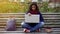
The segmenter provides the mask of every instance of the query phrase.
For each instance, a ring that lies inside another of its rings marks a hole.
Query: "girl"
[[[22,27],[26,28],[24,30],[24,32],[31,32],[38,31],[39,32],[41,27],[44,25],[44,20],[41,13],[40,12],[38,7],[36,3],[32,3],[29,8],[28,12],[25,14],[28,14],[30,17],[33,13],[33,15],[37,15],[35,14],[40,15],[40,22],[38,23],[27,23],[23,22],[22,25]]]

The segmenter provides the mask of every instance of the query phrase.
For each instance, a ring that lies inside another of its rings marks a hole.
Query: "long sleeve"
[[[38,14],[40,15],[40,22],[44,22],[44,20],[42,15],[39,10]]]
[[[40,12],[40,21],[43,22],[44,22],[44,20],[42,14]]]

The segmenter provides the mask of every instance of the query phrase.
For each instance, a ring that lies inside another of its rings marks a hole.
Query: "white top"
[[[25,22],[30,23],[39,23],[40,21],[40,15],[34,15],[28,16],[30,15],[25,14]]]

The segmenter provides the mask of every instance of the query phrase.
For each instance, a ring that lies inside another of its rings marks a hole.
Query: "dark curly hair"
[[[32,11],[32,6],[35,5],[36,7],[36,11],[39,11],[39,9],[37,5],[37,3],[32,3],[29,8],[29,11]]]

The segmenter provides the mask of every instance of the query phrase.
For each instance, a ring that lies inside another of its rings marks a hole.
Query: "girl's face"
[[[36,10],[36,6],[34,5],[32,5],[32,10]]]

